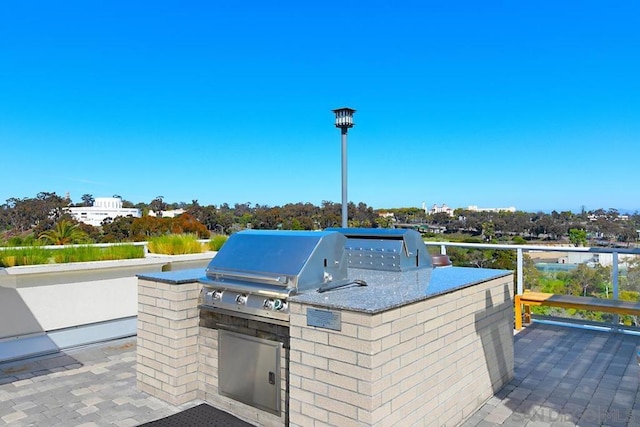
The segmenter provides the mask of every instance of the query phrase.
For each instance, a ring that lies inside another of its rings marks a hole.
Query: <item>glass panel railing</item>
[[[584,298],[585,306],[589,298],[605,299],[623,302],[640,303],[640,249],[630,248],[614,248],[488,244],[426,241],[425,243],[432,253],[447,254],[455,266],[511,269],[515,271],[516,293],[521,295],[527,291]],[[639,316],[628,314],[618,314],[610,312],[572,308],[553,307],[543,305],[530,308],[533,314],[585,321],[628,326],[639,326],[640,322]]]

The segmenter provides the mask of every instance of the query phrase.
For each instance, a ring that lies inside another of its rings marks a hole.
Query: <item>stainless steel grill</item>
[[[267,231],[249,230],[233,234],[206,268],[206,276],[200,280],[203,285],[200,297],[200,308],[246,318],[257,318],[264,321],[268,319],[277,323],[287,323],[289,319],[288,298],[293,294],[326,286],[336,286],[348,282],[345,248],[346,239],[344,235],[334,231],[314,232],[292,231]]]
[[[233,234],[206,268],[206,277],[201,279],[203,286],[200,297],[200,308],[247,318],[270,321],[286,325],[289,319],[288,298],[294,294],[311,290],[330,290],[355,282],[348,279],[348,268],[402,272],[425,268],[432,268],[432,260],[418,232],[404,229],[366,229],[336,228],[318,232],[290,231],[267,231],[249,230]]]
[[[286,392],[289,388],[289,298],[298,293],[330,291],[346,285],[365,285],[364,280],[355,276],[382,275],[381,270],[394,272],[399,275],[418,269],[431,268],[431,259],[418,233],[410,230],[347,229],[331,229],[320,232],[286,231],[244,231],[232,235],[206,268],[206,276],[200,279],[203,286],[200,294],[201,326],[219,329],[218,356],[218,393],[277,415],[281,414],[283,392],[284,396],[285,420],[288,416],[288,401]],[[281,357],[284,362],[284,378],[281,377]],[[352,271],[353,279],[349,279],[349,268],[362,270]]]

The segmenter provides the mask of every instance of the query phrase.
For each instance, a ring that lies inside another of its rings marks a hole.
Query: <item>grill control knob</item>
[[[264,303],[263,304],[263,308],[267,309],[268,310],[273,310],[275,307],[275,301],[272,299],[265,299]]]
[[[222,291],[216,290],[209,292],[208,295],[213,301],[221,300],[222,296]]]
[[[268,309],[266,310],[282,311],[286,309],[286,304],[283,300],[279,299],[265,299],[263,303],[263,308]]]
[[[247,295],[241,294],[243,295],[238,295],[235,300],[238,305],[242,305],[246,304],[247,300]]]

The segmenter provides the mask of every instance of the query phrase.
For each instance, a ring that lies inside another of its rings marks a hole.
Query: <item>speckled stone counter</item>
[[[370,313],[376,313],[423,300],[512,274],[509,270],[486,269],[453,267],[445,267],[428,271],[422,270],[403,272],[395,272],[349,269],[349,278],[353,280],[363,280],[368,286],[350,285],[322,293],[312,290],[295,296],[290,299],[292,301],[338,309],[345,309]],[[196,282],[205,275],[205,269],[188,269],[179,271],[150,273],[138,275],[139,279],[149,281],[176,285]]]
[[[511,271],[505,270],[452,267],[446,267],[429,270],[420,270],[404,272],[395,272],[355,269],[349,269],[349,278],[353,280],[363,280],[368,286],[351,285],[321,293],[311,291],[292,297],[290,301],[336,309],[343,309],[366,312],[373,314],[469,287],[490,280],[511,275]]]
[[[198,279],[205,276],[205,268],[197,268],[195,269],[188,269],[176,271],[162,272],[143,274],[137,275],[138,279],[155,282],[170,284],[181,284],[198,282]]]

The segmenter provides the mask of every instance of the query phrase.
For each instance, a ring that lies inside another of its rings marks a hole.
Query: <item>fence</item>
[[[636,255],[640,255],[640,249],[636,248],[615,248],[581,247],[550,246],[534,245],[517,245],[495,244],[462,243],[456,242],[435,242],[427,241],[424,243],[428,246],[440,247],[440,254],[446,254],[447,247],[460,247],[478,249],[507,250],[516,251],[517,255],[516,276],[516,294],[521,295],[524,289],[524,278],[523,274],[524,256],[524,252],[571,252],[601,254],[612,254],[612,289],[613,299],[619,299],[619,255],[623,254]]]

